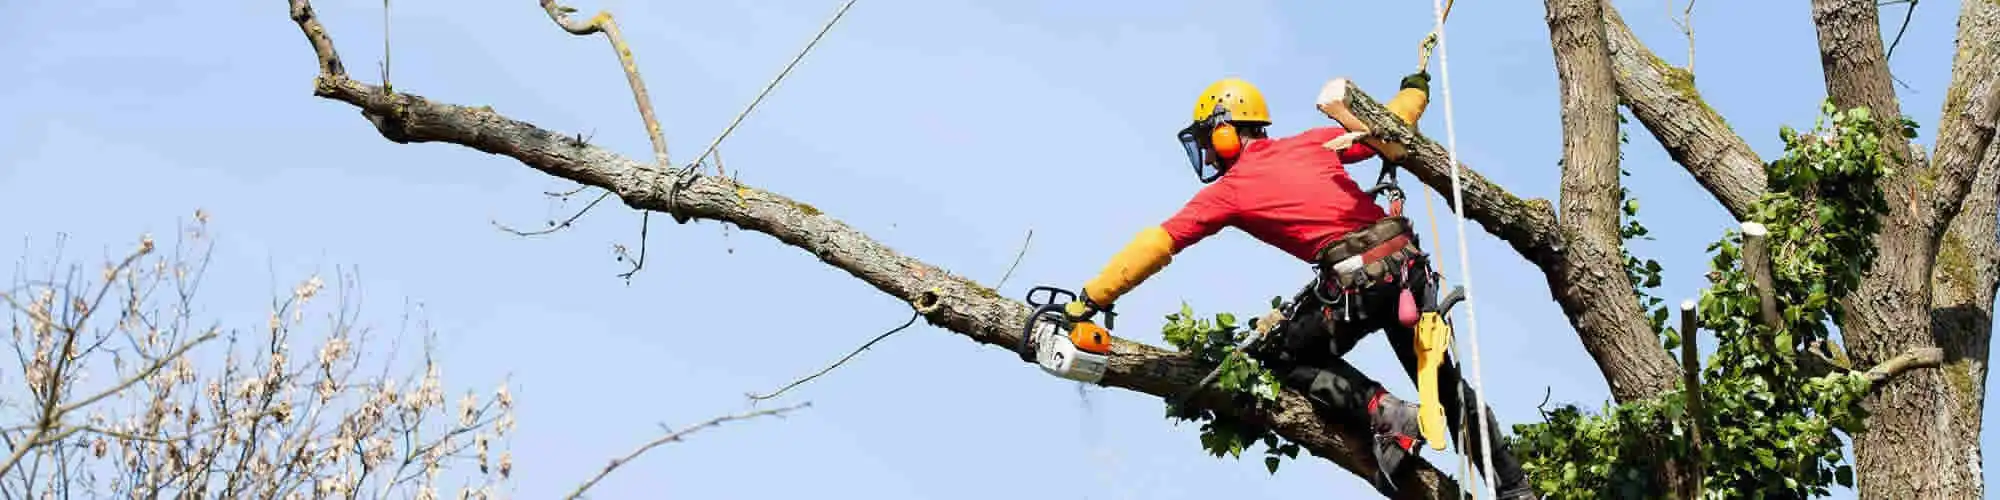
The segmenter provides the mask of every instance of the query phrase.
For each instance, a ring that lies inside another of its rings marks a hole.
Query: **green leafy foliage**
[[[1219,313],[1210,318],[1200,317],[1185,303],[1179,312],[1167,316],[1162,331],[1165,340],[1179,351],[1211,364],[1219,364],[1221,370],[1210,389],[1230,395],[1238,408],[1252,409],[1276,401],[1281,386],[1275,375],[1246,355],[1231,352],[1235,346],[1247,341],[1253,330],[1240,324],[1232,313]],[[1245,450],[1258,443],[1264,444],[1264,462],[1270,473],[1275,473],[1283,458],[1296,458],[1300,450],[1298,444],[1286,442],[1266,426],[1209,410],[1178,407],[1168,404],[1168,416],[1174,420],[1202,421],[1200,438],[1203,448],[1213,456],[1239,458]],[[1281,302],[1274,297],[1274,307]]]
[[[1837,110],[1828,102],[1812,133],[1781,129],[1786,154],[1766,167],[1769,190],[1749,216],[1767,226],[1776,300],[1781,307],[1782,328],[1773,329],[1761,324],[1759,299],[1742,264],[1741,235],[1732,231],[1707,248],[1712,254],[1709,286],[1699,295],[1699,324],[1716,336],[1717,348],[1702,367],[1704,414],[1697,424],[1684,409],[1683,388],[1655,398],[1611,405],[1595,415],[1570,404],[1545,412],[1545,422],[1515,426],[1514,448],[1535,485],[1547,498],[1635,498],[1661,495],[1670,489],[1657,473],[1667,460],[1697,460],[1705,464],[1704,488],[1712,498],[1742,498],[1825,496],[1832,485],[1852,486],[1853,474],[1842,451],[1841,435],[1861,431],[1866,412],[1859,404],[1870,383],[1852,371],[1811,378],[1799,370],[1799,359],[1815,340],[1828,340],[1830,327],[1843,313],[1837,300],[1855,288],[1876,254],[1870,242],[1887,207],[1876,181],[1892,173],[1887,158],[1881,156],[1879,126],[1866,109]],[[1626,256],[1627,268],[1642,303],[1650,309],[1658,304],[1643,291],[1658,284],[1658,265]],[[1682,341],[1666,324],[1663,308],[1650,318],[1670,349]],[[1702,457],[1692,457],[1690,423],[1702,426]],[[1631,220],[1622,232],[1628,238],[1645,235],[1644,227]],[[1900,119],[1902,137],[1914,137],[1914,123]],[[1637,203],[1628,199],[1625,215],[1636,216]]]
[[[1647,317],[1654,330],[1663,334],[1665,348],[1674,349],[1679,343],[1679,335],[1666,324],[1669,312],[1662,299],[1647,292],[1661,285],[1663,268],[1654,259],[1639,259],[1630,250],[1631,242],[1637,240],[1652,240],[1649,229],[1638,221],[1639,200],[1620,182],[1621,214],[1620,235],[1626,244],[1620,246],[1627,276],[1643,309],[1648,310]],[[1623,126],[1628,121],[1622,112],[1619,116],[1619,137],[1621,145],[1629,143],[1629,136]],[[1630,176],[1630,171],[1620,168],[1621,177]],[[1619,153],[1622,161],[1623,153],[1622,146]]]

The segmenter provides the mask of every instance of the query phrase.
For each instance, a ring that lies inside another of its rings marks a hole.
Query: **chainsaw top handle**
[[[1067,303],[1079,300],[1080,295],[1075,292],[1060,288],[1048,286],[1035,286],[1028,291],[1025,300],[1035,312],[1031,317],[1045,310],[1061,311]],[[1097,311],[1104,315],[1104,326],[1108,329],[1115,329],[1114,323],[1116,314],[1107,308]]]

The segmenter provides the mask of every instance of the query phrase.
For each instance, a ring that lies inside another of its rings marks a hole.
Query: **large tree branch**
[[[1622,402],[1656,395],[1672,388],[1680,373],[1670,354],[1662,349],[1635,301],[1604,301],[1602,297],[1629,297],[1633,294],[1614,246],[1607,257],[1600,249],[1576,248],[1567,241],[1547,200],[1523,200],[1461,164],[1458,174],[1459,189],[1463,191],[1462,203],[1453,205],[1453,163],[1446,149],[1412,130],[1349,81],[1336,79],[1325,94],[1346,113],[1330,113],[1351,129],[1365,131],[1372,142],[1389,144],[1392,150],[1401,150],[1398,164],[1441,194],[1452,208],[1462,204],[1462,216],[1479,223],[1545,272],[1553,295],[1577,329],[1580,338],[1606,378],[1615,397]]]
[[[1882,41],[1876,2],[1872,0],[1812,0],[1812,16],[1818,37],[1823,72],[1827,94],[1837,109],[1865,107],[1886,127],[1892,127],[1901,115]],[[1901,164],[1909,159],[1909,148],[1899,140],[1884,140],[1885,149]]]
[[[1602,7],[1619,95],[1629,110],[1660,143],[1675,161],[1681,164],[1737,219],[1744,220],[1753,203],[1767,191],[1763,163],[1742,137],[1732,130],[1720,115],[1706,104],[1695,87],[1692,73],[1669,65],[1646,47],[1623,21],[1609,0],[1603,0]]]
[[[544,173],[615,192],[628,206],[690,218],[724,221],[810,252],[824,262],[922,310],[928,322],[986,344],[1004,347],[1009,356],[1020,340],[1020,326],[1029,311],[1024,303],[998,296],[992,289],[906,256],[804,203],[720,178],[642,163],[502,115],[491,110],[436,102],[409,93],[393,93],[352,79],[343,73],[331,41],[306,0],[291,0],[291,12],[320,58],[322,73],[316,78],[315,95],[359,107],[385,137],[396,142],[444,142],[508,157]],[[1191,404],[1271,426],[1277,433],[1319,456],[1364,477],[1376,472],[1368,429],[1330,422],[1296,392],[1285,390],[1270,408],[1239,409],[1213,393],[1194,399]],[[1113,358],[1100,384],[1165,397],[1183,395],[1211,368],[1184,355],[1117,338],[1113,344]],[[1418,460],[1396,473],[1401,498],[1458,498],[1458,485],[1425,461]]]
[[[1988,351],[1996,289],[2000,282],[2000,140],[1989,143],[1962,207],[1950,224],[1939,246],[1932,275],[1932,326],[1949,358],[1984,360]]]
[[[1934,183],[1931,187],[1929,208],[1937,220],[1950,221],[1962,206],[1983,157],[1987,155],[1994,136],[1996,117],[2000,117],[2000,3],[1985,1],[1967,1],[1963,2],[1958,24],[1958,46],[1951,72],[1951,78],[1938,127],[1938,144],[1929,164]],[[1944,231],[1947,224],[1939,223],[1935,231]]]
[[[1547,17],[1560,87],[1561,119],[1563,131],[1560,222],[1573,248],[1586,244],[1617,257],[1621,243],[1619,228],[1620,217],[1618,111],[1610,55],[1607,46],[1600,0],[1546,0]]]
[[[1463,203],[1453,189],[1452,157],[1442,146],[1418,134],[1347,78],[1335,78],[1322,89],[1322,111],[1349,130],[1365,134],[1367,143],[1382,151],[1382,155],[1437,191],[1446,201],[1448,209],[1457,210],[1462,203],[1462,216],[1480,223],[1488,232],[1506,242],[1525,258],[1545,269],[1556,261],[1563,245],[1553,206],[1545,199],[1521,199],[1463,164],[1457,174]]]

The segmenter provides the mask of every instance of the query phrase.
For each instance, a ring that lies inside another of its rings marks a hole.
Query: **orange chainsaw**
[[[1061,378],[1093,383],[1101,379],[1107,367],[1111,350],[1111,335],[1105,326],[1099,326],[1087,320],[1073,320],[1065,311],[1065,305],[1077,299],[1077,294],[1067,290],[1045,286],[1036,286],[1028,292],[1026,300],[1033,309],[1028,316],[1022,332],[1022,342],[1016,347],[1023,360],[1038,364],[1046,372]],[[1106,326],[1111,325],[1113,317],[1111,312],[1104,310]]]

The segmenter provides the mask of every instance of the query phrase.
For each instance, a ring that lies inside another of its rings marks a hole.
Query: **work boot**
[[[1418,416],[1419,412],[1416,404],[1403,401],[1378,388],[1366,407],[1374,440],[1371,447],[1378,466],[1378,471],[1371,481],[1381,494],[1393,496],[1396,489],[1391,479],[1400,468],[1404,460],[1417,454],[1416,448],[1424,443],[1419,429]]]

